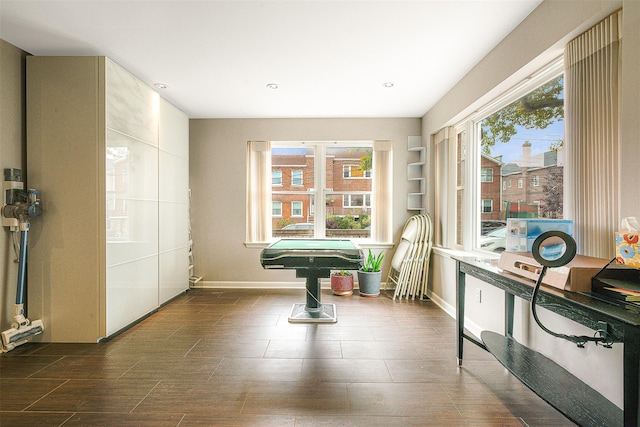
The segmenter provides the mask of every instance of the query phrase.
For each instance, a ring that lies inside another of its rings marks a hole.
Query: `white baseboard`
[[[456,320],[456,308],[448,303],[437,295],[432,293],[428,294],[428,295],[431,300],[451,317]],[[474,322],[467,317],[465,317],[465,328],[478,339],[480,339],[480,334],[484,329]]]
[[[284,282],[280,281],[276,282],[267,282],[263,281],[257,282],[221,281],[209,281],[201,280],[196,283],[192,283],[190,287],[193,288],[206,288],[217,289],[215,288],[231,289],[235,288],[240,289],[305,289],[305,283],[300,281],[292,282]],[[329,280],[323,280],[321,283],[321,289],[331,289],[330,282]],[[381,289],[393,290],[394,287],[385,288],[386,283],[384,281],[381,285]],[[358,289],[357,282],[356,282],[353,288]]]

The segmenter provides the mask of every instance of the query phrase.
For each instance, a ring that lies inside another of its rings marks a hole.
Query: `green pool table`
[[[291,322],[337,322],[336,304],[322,304],[320,295],[321,278],[329,278],[332,270],[358,270],[363,263],[363,253],[360,247],[350,240],[344,239],[281,239],[262,250],[260,260],[264,269],[296,269],[296,277],[306,279],[306,304],[294,304],[289,320]]]

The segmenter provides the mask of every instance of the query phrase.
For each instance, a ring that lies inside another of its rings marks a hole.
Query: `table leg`
[[[624,333],[623,379],[624,383],[623,387],[624,401],[624,426],[637,426],[640,419],[640,414],[639,389],[640,383],[639,379],[640,373],[639,359],[640,353],[640,331],[635,327],[625,326]]]
[[[464,324],[465,287],[465,273],[461,272],[460,267],[460,261],[456,261],[457,272],[458,272],[456,280],[456,313],[457,335],[457,361],[459,366],[462,366],[463,354]]]
[[[318,309],[321,305],[320,301],[321,297],[321,278],[326,278],[330,277],[330,270],[326,269],[298,269],[296,272],[296,277],[301,278],[306,278],[306,289],[307,293],[306,298],[306,304],[308,309]]]
[[[515,298],[513,294],[506,292],[505,295],[505,334],[508,338],[513,336],[514,310],[514,300]]]
[[[336,322],[337,318],[335,304],[323,304],[320,302],[321,296],[321,278],[326,278],[330,277],[330,269],[319,268],[315,269],[296,269],[296,277],[301,278],[306,278],[306,304],[294,304],[291,314],[289,318],[289,322]]]

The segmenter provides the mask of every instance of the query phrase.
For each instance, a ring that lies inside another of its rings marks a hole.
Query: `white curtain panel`
[[[247,197],[246,210],[247,225],[246,236],[247,242],[267,242],[272,233],[271,220],[271,215],[264,215],[263,212],[271,212],[272,208],[271,201],[271,145],[269,141],[249,141],[247,145]]]
[[[622,184],[619,173],[620,143],[619,138],[620,80],[620,46],[622,39],[622,10],[611,15],[569,43],[565,50],[565,141],[567,157],[565,176],[567,182],[565,200],[565,215],[574,220],[574,233],[578,246],[578,253],[605,258],[613,258],[615,251],[615,240],[614,235],[619,223],[619,189]],[[634,186],[638,183],[627,183]]]
[[[385,243],[393,242],[392,217],[392,193],[393,183],[392,142],[387,140],[376,140],[373,144],[373,163],[372,178],[373,192],[375,195],[372,208],[373,212],[372,221],[372,240],[376,242]]]
[[[448,204],[449,196],[449,183],[448,176],[451,174],[450,170],[456,168],[455,164],[450,164],[449,159],[449,147],[448,143],[449,133],[452,132],[451,128],[443,128],[438,133],[433,135],[433,139],[435,151],[435,201],[434,234],[434,242],[437,246],[448,247],[448,229],[447,225],[452,221],[448,220],[449,216],[449,209],[455,209],[455,205]],[[455,176],[455,169],[452,174]]]

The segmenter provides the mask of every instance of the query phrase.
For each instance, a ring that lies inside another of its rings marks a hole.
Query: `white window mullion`
[[[314,233],[317,238],[322,238],[325,236],[326,220],[326,205],[325,200],[327,196],[326,181],[326,145],[322,144],[318,144],[315,148],[314,153],[314,167],[315,171],[314,184],[315,185],[314,202],[316,211],[315,213],[316,221],[314,221]]]

